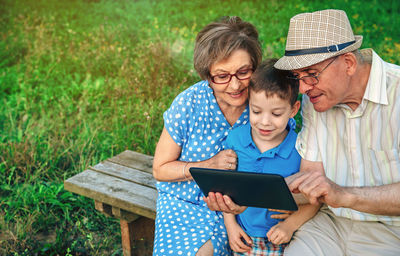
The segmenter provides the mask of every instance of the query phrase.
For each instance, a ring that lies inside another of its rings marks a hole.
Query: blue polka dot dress
[[[153,255],[195,255],[201,246],[210,239],[216,256],[230,255],[228,240],[221,212],[210,211],[203,199],[203,194],[194,181],[185,181],[183,182],[158,182],[157,214],[155,225],[155,238]],[[186,161],[193,162],[206,160],[217,154],[222,148],[222,144],[231,130],[236,127],[247,123],[249,111],[247,107],[232,128],[226,120],[218,105],[213,93],[207,81],[201,81],[187,89],[177,96],[169,108],[164,114],[164,126],[174,140],[182,149],[179,161]]]

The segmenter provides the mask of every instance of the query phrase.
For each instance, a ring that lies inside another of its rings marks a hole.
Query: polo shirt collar
[[[292,150],[295,146],[296,138],[297,134],[295,133],[294,129],[289,126],[291,125],[287,125],[288,133],[283,141],[278,146],[267,151],[261,154],[260,157],[264,157],[273,158],[277,153],[280,157],[284,158],[288,158],[292,151]],[[240,138],[240,143],[241,143],[243,147],[247,147],[252,146],[253,148],[257,148],[257,147],[254,142],[251,135],[251,129],[250,122],[248,122],[244,127],[243,137],[242,135]]]

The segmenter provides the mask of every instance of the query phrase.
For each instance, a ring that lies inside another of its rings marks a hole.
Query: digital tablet
[[[298,209],[297,205],[283,177],[276,174],[270,174],[250,172],[245,172],[205,168],[191,167],[189,170],[192,176],[206,197],[209,192],[219,192],[224,195],[228,195],[236,204],[243,206],[248,206],[264,208],[287,210],[294,211]]]

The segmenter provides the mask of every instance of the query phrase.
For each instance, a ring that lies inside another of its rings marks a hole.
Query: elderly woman
[[[224,169],[236,169],[236,154],[231,150],[222,150],[222,143],[232,128],[248,123],[248,93],[247,89],[250,77],[262,58],[262,53],[256,28],[252,24],[243,21],[238,17],[225,17],[219,21],[211,23],[201,30],[196,38],[194,53],[194,67],[203,80],[190,87],[176,97],[169,109],[164,114],[164,128],[156,148],[153,167],[153,174],[158,183],[157,215],[155,229],[154,255],[229,255],[227,236],[221,212],[210,211],[203,199],[203,194],[190,175],[189,168],[194,166]]]

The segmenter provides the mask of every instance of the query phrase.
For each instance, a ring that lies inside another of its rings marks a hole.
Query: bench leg
[[[152,255],[154,235],[154,220],[143,217],[141,217],[136,220],[131,222],[125,221],[127,220],[120,219],[121,231],[122,242],[123,256],[131,256],[133,255],[138,256],[143,256]]]

